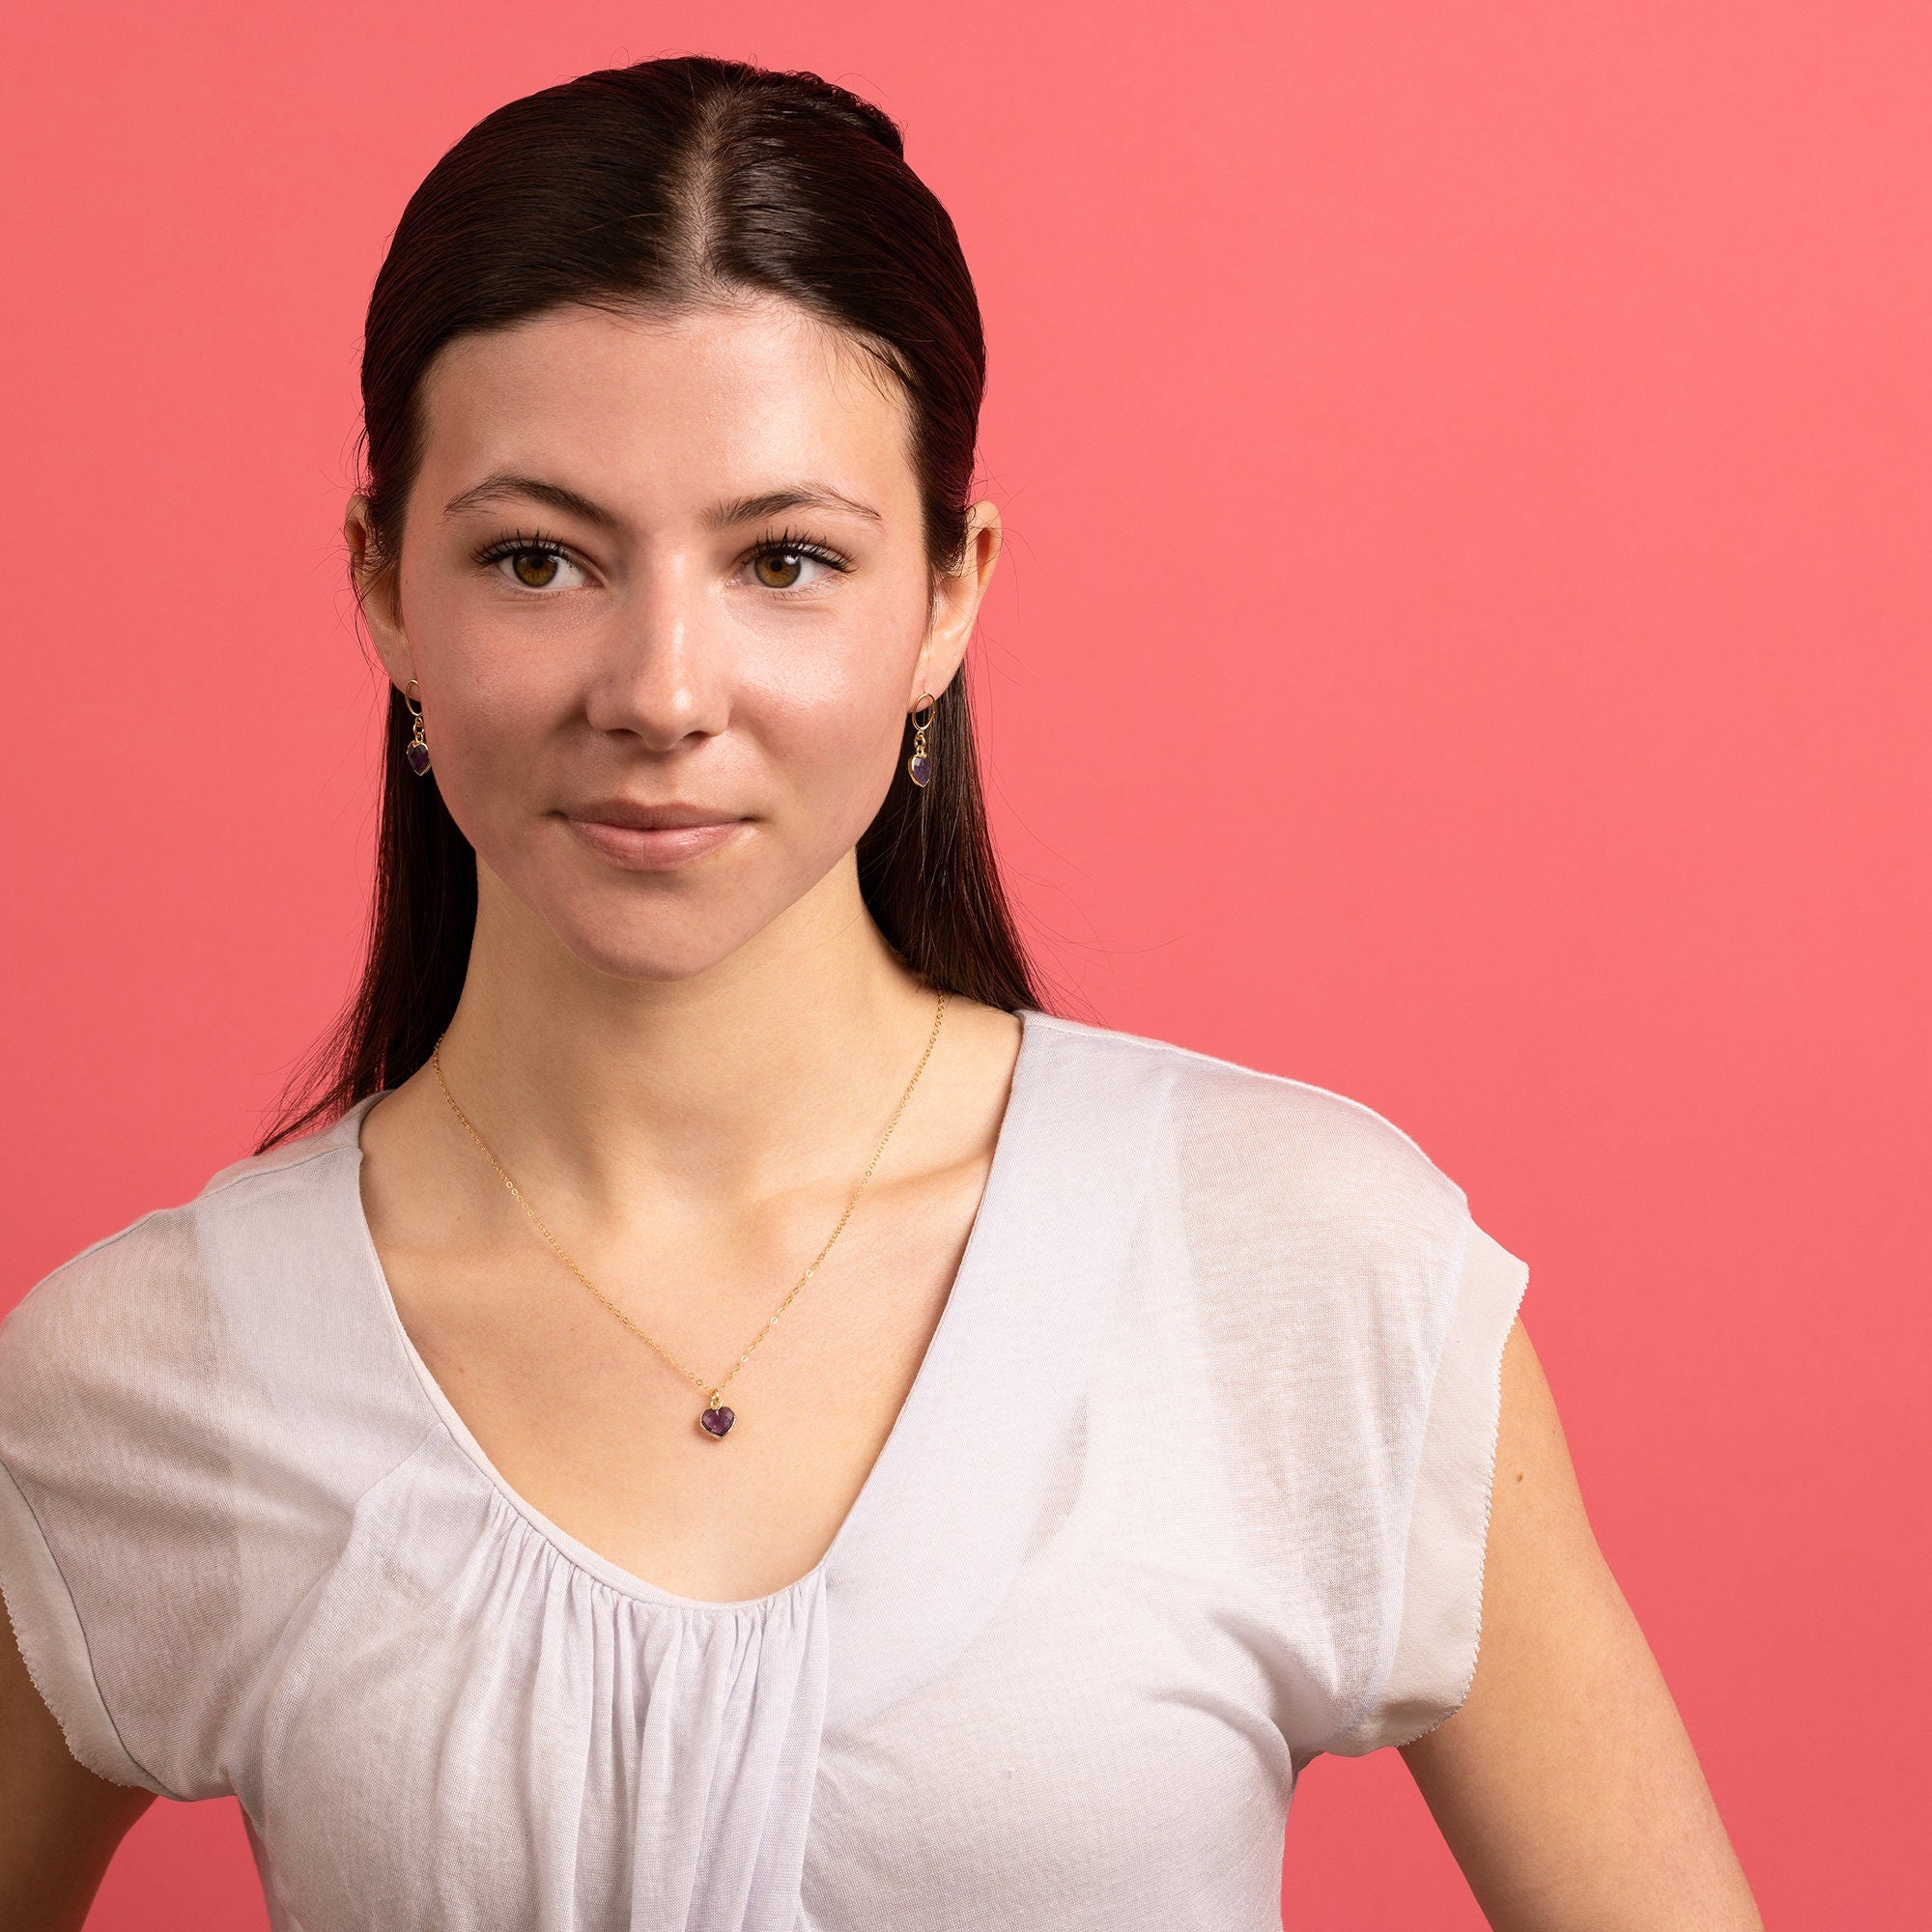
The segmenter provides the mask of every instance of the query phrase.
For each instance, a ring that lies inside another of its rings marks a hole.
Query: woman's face
[[[899,757],[904,721],[922,692],[943,693],[958,666],[998,549],[998,514],[978,504],[964,570],[932,582],[904,396],[850,342],[787,303],[769,299],[658,321],[574,307],[447,344],[424,379],[425,454],[408,506],[399,568],[364,603],[373,638],[395,683],[416,680],[437,785],[477,856],[485,917],[536,918],[586,965],[625,978],[679,979],[714,964],[791,909],[808,905],[878,811]],[[345,525],[359,569],[366,554],[361,497]]]

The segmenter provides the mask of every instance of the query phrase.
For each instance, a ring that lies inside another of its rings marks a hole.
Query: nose
[[[593,662],[584,706],[589,723],[601,732],[629,737],[650,751],[663,753],[723,730],[730,713],[727,657],[703,571],[696,559],[668,554],[649,559],[615,611]]]

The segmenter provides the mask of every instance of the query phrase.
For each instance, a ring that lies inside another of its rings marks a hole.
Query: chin
[[[520,949],[541,932],[595,974],[623,980],[664,982],[692,979],[717,966],[824,887],[845,846],[834,844],[830,859],[759,849],[760,842],[713,855],[678,870],[626,874],[548,841],[505,855],[510,864],[480,866],[491,875],[489,892],[479,895],[479,927],[507,936],[520,925],[526,937],[509,942]]]
[[[543,841],[534,850],[518,848],[486,860],[479,851],[478,937],[486,945],[540,956],[554,946],[595,974],[631,981],[672,981],[701,974],[734,952],[779,911],[769,878],[757,892],[749,878],[683,872],[625,876]]]
[[[695,917],[690,910],[641,909],[632,906],[601,917],[552,922],[552,932],[576,960],[595,973],[624,980],[663,982],[691,979],[719,964],[739,948],[756,927],[740,930],[734,923]]]

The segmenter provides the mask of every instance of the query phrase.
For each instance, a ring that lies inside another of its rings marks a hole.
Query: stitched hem
[[[1463,1707],[1471,1690],[1481,1647],[1483,1588],[1488,1567],[1489,1531],[1493,1512],[1501,1416],[1503,1350],[1497,1351],[1490,1396],[1492,1416],[1486,1455],[1487,1467],[1479,1557],[1475,1573],[1476,1594],[1475,1630],[1466,1669],[1452,1701],[1444,1711],[1406,1735],[1388,1739],[1388,1747],[1403,1748],[1432,1732]],[[1504,1331],[1505,1350],[1529,1284],[1525,1275],[1511,1301],[1509,1321]]]
[[[3,1544],[19,1551],[19,1568],[0,1577],[0,1600],[4,1600],[13,1634],[36,1691],[58,1723],[70,1752],[82,1766],[111,1782],[172,1798],[177,1796],[143,1767],[128,1749],[100,1693],[78,1611],[32,1506],[8,1468],[0,1463],[0,1532],[12,1531]]]
[[[1467,1227],[1454,1310],[1438,1361],[1406,1523],[1394,1630],[1373,1691],[1315,1747],[1316,1752],[1352,1757],[1414,1742],[1462,1707],[1473,1681],[1481,1635],[1481,1594],[1493,1504],[1500,1428],[1502,1356],[1529,1282],[1525,1264],[1470,1222]],[[1464,1428],[1481,1418],[1486,1432],[1480,1450],[1456,1433],[1459,1407]],[[1472,1483],[1481,1487],[1480,1522],[1464,1517],[1464,1499]],[[1453,1666],[1458,1674],[1453,1693],[1436,1692],[1436,1672]],[[1460,1340],[1466,1352],[1459,1365],[1451,1359]],[[1506,1283],[1491,1271],[1504,1264],[1511,1271]]]

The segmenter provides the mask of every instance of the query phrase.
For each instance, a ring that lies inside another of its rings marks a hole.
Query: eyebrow
[[[719,503],[707,515],[707,522],[714,527],[728,527],[741,523],[762,520],[790,509],[811,509],[847,512],[882,526],[884,520],[877,508],[823,485],[802,485]]]
[[[621,520],[611,511],[565,486],[542,479],[499,470],[446,502],[444,516],[454,516],[462,511],[502,501],[522,499],[532,500],[576,516],[598,527],[615,532],[621,528]]]
[[[531,500],[575,516],[596,527],[614,532],[621,529],[624,522],[616,513],[564,485],[518,473],[498,470],[447,502],[444,516],[507,500]],[[883,526],[884,519],[876,508],[821,484],[804,484],[716,503],[704,516],[708,526],[722,528],[762,519],[792,509],[842,511]]]

